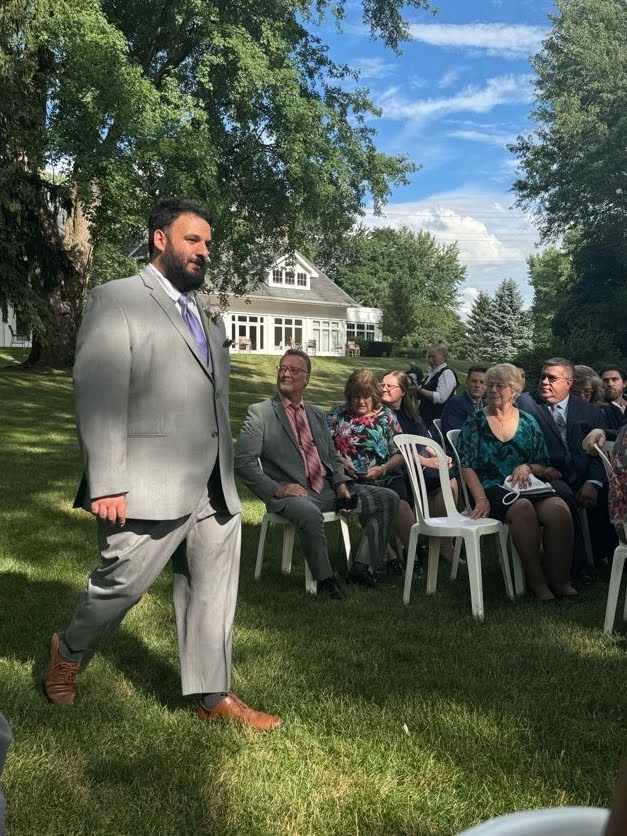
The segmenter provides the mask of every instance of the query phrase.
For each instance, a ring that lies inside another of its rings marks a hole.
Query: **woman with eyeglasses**
[[[521,376],[516,367],[508,363],[501,363],[487,370],[487,407],[468,418],[462,427],[457,445],[462,467],[462,476],[474,501],[471,518],[489,517],[503,521],[509,526],[512,539],[523,565],[531,591],[540,601],[550,601],[558,597],[569,597],[577,594],[569,581],[573,544],[573,525],[569,508],[562,499],[554,495],[527,496],[521,495],[516,498],[502,485],[509,476],[515,489],[528,487],[532,475],[540,479],[550,464],[542,431],[534,417],[516,408],[515,401],[522,388]]]
[[[362,483],[386,487],[395,491],[400,499],[396,528],[396,533],[406,550],[408,545],[411,528],[415,520],[413,512],[408,501],[409,497],[403,469],[403,459],[394,442],[394,436],[402,432],[394,412],[382,404],[382,390],[375,374],[370,370],[361,368],[352,372],[344,387],[345,402],[332,408],[328,414],[327,420],[335,446],[343,460],[347,474]]]
[[[401,371],[391,371],[382,378],[382,403],[394,412],[403,433],[425,436],[430,436],[420,414],[418,402],[413,393],[416,387],[409,375]],[[424,455],[419,458],[422,467],[428,494],[431,513],[436,516],[446,516],[446,510],[441,490],[438,461],[426,445],[423,449]],[[451,485],[454,497],[457,502],[458,489],[455,470],[449,457]],[[447,542],[443,546],[442,555],[446,560],[452,553],[452,545]]]

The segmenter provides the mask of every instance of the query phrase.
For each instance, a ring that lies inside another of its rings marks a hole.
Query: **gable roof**
[[[310,261],[298,251],[291,256],[281,256],[274,261],[267,274],[267,279],[243,295],[252,298],[257,298],[296,301],[301,302],[334,304],[349,307],[360,305]],[[273,268],[286,266],[298,272],[300,268],[309,275],[309,288],[281,285],[274,285],[270,283]]]

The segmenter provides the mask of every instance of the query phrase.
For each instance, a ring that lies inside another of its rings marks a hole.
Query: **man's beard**
[[[166,277],[176,289],[182,293],[186,293],[192,290],[196,290],[201,287],[205,280],[206,266],[206,261],[200,272],[192,272],[188,270],[186,263],[179,253],[169,248],[162,253],[161,260],[164,271]]]

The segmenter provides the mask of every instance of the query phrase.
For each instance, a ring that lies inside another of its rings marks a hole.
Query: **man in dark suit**
[[[398,510],[398,494],[385,488],[354,483],[346,473],[329,431],[324,412],[303,399],[303,393],[310,379],[311,359],[306,353],[298,349],[289,349],[279,361],[277,379],[278,393],[273,397],[250,406],[235,448],[235,467],[238,475],[251,491],[265,503],[268,512],[282,514],[295,525],[301,547],[313,578],[318,582],[318,590],[337,600],[345,599],[345,594],[334,577],[329,560],[322,513],[336,509],[337,500],[357,499],[363,538],[353,558],[349,581],[371,588],[378,584],[371,569],[378,567],[382,561]]]
[[[76,696],[76,681],[83,659],[93,653],[108,630],[118,625],[171,559],[174,571],[174,598],[183,694],[201,694],[197,712],[201,720],[228,719],[263,730],[281,725],[280,718],[253,710],[230,692],[232,634],[238,584],[242,509],[235,485],[229,410],[229,353],[223,322],[208,321],[195,293],[204,281],[212,238],[211,219],[203,207],[173,198],[157,204],[149,219],[150,264],[137,275],[98,286],[90,294],[77,342],[74,381],[78,430],[85,461],[85,475],[76,502],[96,517],[101,562],[94,570],[67,629],[54,635],[43,685],[48,699],[59,705],[72,705]]]
[[[467,418],[485,406],[486,384],[486,368],[482,366],[473,366],[468,369],[464,392],[449,399],[444,406],[441,417],[441,430],[445,439],[448,431],[452,429],[460,429]]]
[[[605,425],[606,429],[614,431],[619,429],[625,421],[626,417],[626,413],[627,401],[624,397],[624,391],[627,379],[623,371],[614,367],[606,367],[601,370],[600,375],[603,383],[605,404],[603,406],[603,410],[605,417]]]
[[[600,459],[583,451],[582,442],[588,431],[599,423],[599,409],[570,393],[574,374],[574,367],[570,360],[558,357],[547,360],[542,369],[537,395],[522,393],[517,400],[517,406],[535,417],[543,432],[550,460],[550,464],[542,478],[551,483],[558,494],[569,504],[575,528],[575,553],[573,561],[573,575],[578,576],[585,572],[585,555],[578,508],[590,509],[596,506],[600,493],[608,483]]]

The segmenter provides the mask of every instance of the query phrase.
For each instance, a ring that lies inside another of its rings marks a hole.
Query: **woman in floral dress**
[[[346,472],[357,481],[389,488],[396,492],[400,499],[396,528],[396,532],[406,550],[408,545],[411,528],[415,521],[414,515],[410,506],[405,476],[402,468],[404,461],[394,442],[394,436],[402,432],[394,413],[381,403],[381,387],[374,372],[366,369],[357,369],[349,377],[345,386],[345,402],[330,409],[327,420],[336,448],[343,459]]]

